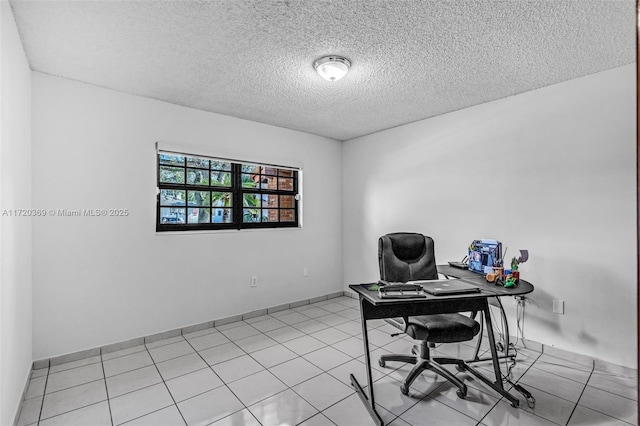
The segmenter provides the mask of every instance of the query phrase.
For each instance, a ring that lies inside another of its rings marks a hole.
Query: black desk
[[[384,426],[383,422],[376,410],[368,339],[367,320],[442,313],[450,313],[476,311],[482,312],[486,326],[495,374],[495,382],[468,366],[465,369],[509,400],[514,407],[519,406],[519,400],[504,389],[502,381],[489,309],[488,299],[494,297],[523,295],[533,291],[533,285],[521,279],[515,288],[505,288],[486,281],[483,275],[445,265],[437,267],[439,272],[450,277],[459,278],[475,284],[482,290],[478,293],[472,293],[456,295],[438,296],[429,295],[425,298],[405,299],[381,299],[376,291],[366,290],[373,283],[365,284],[349,285],[349,287],[359,295],[365,357],[369,390],[368,397],[352,373],[350,379],[353,386],[368,410],[376,425]]]

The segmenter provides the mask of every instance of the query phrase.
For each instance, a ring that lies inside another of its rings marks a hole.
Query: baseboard
[[[23,406],[23,402],[25,399],[28,389],[33,372],[33,365],[32,365],[27,376],[27,377],[23,390],[18,408],[15,417],[14,416],[13,426],[17,426],[19,421]]]
[[[263,315],[322,301],[346,295],[346,291],[339,291],[320,296],[279,305],[232,316],[218,319],[149,335],[85,350],[48,358],[33,361],[32,367],[32,371],[53,366],[83,359],[124,349],[143,344],[153,343],[157,341],[206,329],[256,317]]]

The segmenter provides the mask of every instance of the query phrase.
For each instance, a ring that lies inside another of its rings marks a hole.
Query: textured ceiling
[[[11,0],[11,4],[30,66],[33,70],[172,103],[321,135],[340,140],[348,139],[635,62],[635,0],[484,1],[368,0],[323,1],[268,0],[168,1],[111,1],[89,0],[57,1]],[[327,82],[318,76],[311,65],[318,57],[333,53],[347,57],[353,65],[349,74],[339,82]]]

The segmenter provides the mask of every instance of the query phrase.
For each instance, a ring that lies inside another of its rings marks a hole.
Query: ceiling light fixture
[[[319,59],[314,63],[314,67],[320,76],[329,81],[338,81],[346,75],[351,65],[350,61],[343,57],[335,56],[327,56]]]

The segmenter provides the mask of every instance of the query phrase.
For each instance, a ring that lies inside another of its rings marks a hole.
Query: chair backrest
[[[379,238],[378,247],[378,253],[380,273],[380,279],[392,282],[405,282],[413,280],[418,280],[437,279],[438,277],[434,251],[434,242],[432,238],[418,233],[390,233]]]

